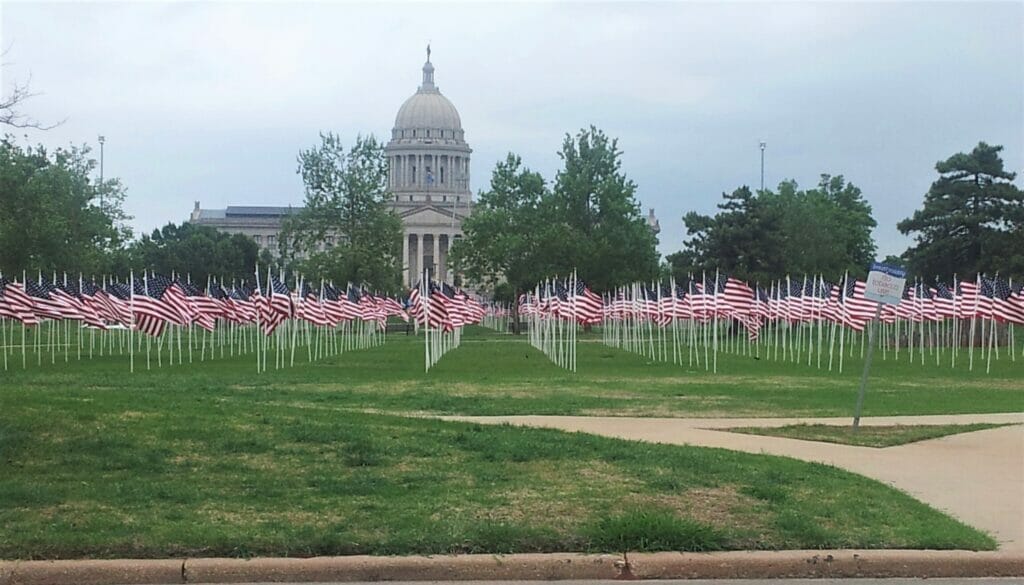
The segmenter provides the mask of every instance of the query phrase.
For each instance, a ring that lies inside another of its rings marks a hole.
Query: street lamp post
[[[760,190],[764,192],[764,160],[766,145],[766,141],[760,141],[761,162],[760,177]]]
[[[103,207],[104,199],[103,197],[104,193],[103,180],[104,182],[104,150],[105,138],[103,135],[99,135],[98,140],[100,147],[100,200],[101,208]]]

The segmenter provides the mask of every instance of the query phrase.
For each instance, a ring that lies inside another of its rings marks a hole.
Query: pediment
[[[452,222],[452,213],[450,209],[443,209],[433,206],[424,206],[402,211],[399,215],[406,226],[414,225],[437,226],[450,226]],[[464,210],[456,210],[455,215],[456,224],[460,224],[467,216]]]

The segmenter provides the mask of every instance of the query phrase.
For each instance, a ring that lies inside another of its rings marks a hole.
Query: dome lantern
[[[430,48],[428,44],[427,51],[427,59],[422,68],[422,82],[415,93],[403,103],[397,114],[392,135],[393,139],[418,141],[424,139],[435,141],[439,139],[464,144],[464,135],[459,114],[454,106],[439,90],[434,81],[434,67],[430,60]]]

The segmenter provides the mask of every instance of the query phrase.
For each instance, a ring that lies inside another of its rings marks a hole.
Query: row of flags
[[[448,283],[435,281],[427,277],[410,290],[406,302],[408,314],[422,327],[438,329],[450,332],[470,324],[476,324],[481,322],[486,312],[482,299]],[[424,296],[428,297],[428,303],[424,302]]]
[[[724,274],[687,278],[684,282],[642,283],[622,287],[600,298],[580,282],[570,291],[564,281],[555,281],[519,298],[520,313],[528,315],[536,313],[563,318],[573,315],[580,324],[595,324],[607,319],[614,320],[642,318],[664,326],[678,319],[704,321],[727,318],[740,321],[754,340],[764,323],[783,321],[794,323],[823,321],[836,323],[861,331],[874,316],[877,304],[865,298],[865,282],[847,276],[835,284],[817,276],[786,277],[766,286],[750,284]],[[899,320],[917,322],[951,319],[982,319],[1024,325],[1024,295],[1021,284],[995,277],[980,275],[973,281],[959,281],[926,283],[922,281],[907,282],[899,305],[885,305],[879,319],[887,324]]]
[[[575,269],[570,276],[564,279],[558,278],[550,279],[537,285],[531,293],[520,296],[520,313],[527,319],[530,344],[545,355],[556,365],[573,372],[577,371],[576,335],[578,325],[596,324],[602,321],[603,306],[601,298],[592,292],[577,276]]]
[[[374,294],[364,288],[350,285],[342,289],[322,281],[315,286],[298,277],[288,286],[282,275],[268,275],[262,286],[249,283],[225,283],[211,278],[202,289],[187,278],[171,277],[147,272],[124,279],[104,278],[100,283],[80,276],[76,278],[62,277],[10,280],[0,274],[0,317],[35,326],[44,321],[80,321],[83,325],[100,330],[131,327],[152,336],[160,336],[168,326],[189,327],[194,325],[211,332],[220,324],[259,324],[263,333],[269,335],[286,320],[292,319],[331,328],[350,321],[373,321],[382,326],[390,316],[396,316],[408,321],[408,315],[402,303],[391,297]]]
[[[556,278],[537,285],[533,291],[519,296],[519,314],[527,317],[536,316],[577,322],[582,325],[593,325],[602,323],[606,310],[606,301],[592,291],[584,282],[573,277],[563,279]]]

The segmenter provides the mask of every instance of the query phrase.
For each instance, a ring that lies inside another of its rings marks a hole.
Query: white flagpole
[[[130,367],[130,373],[134,373],[134,334],[133,334],[135,327],[134,304],[134,270],[130,271],[129,306],[129,345]]]

